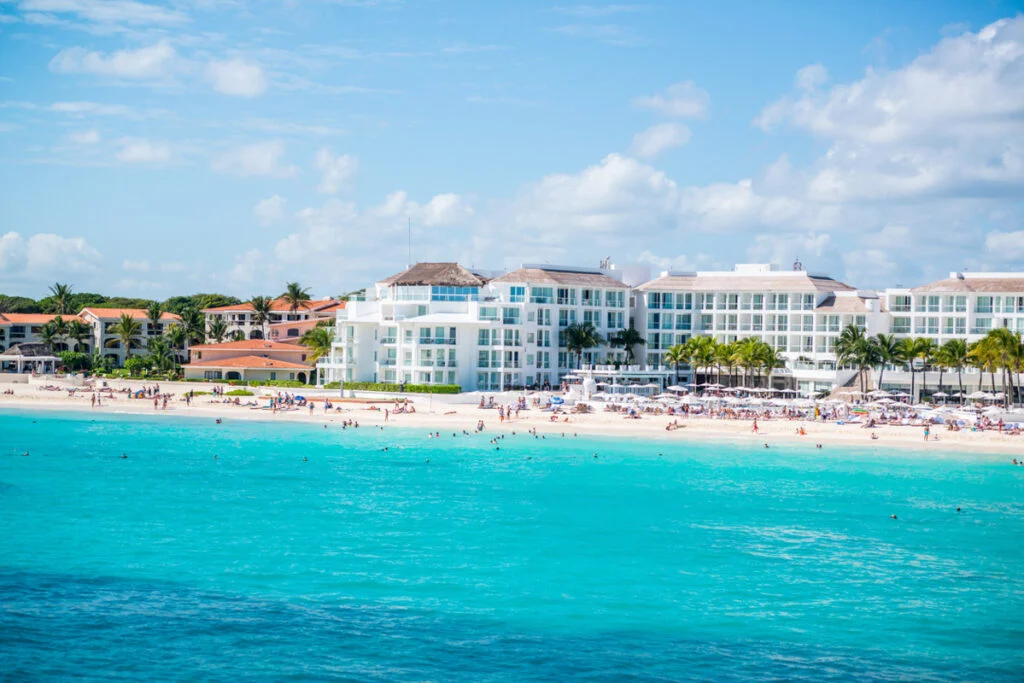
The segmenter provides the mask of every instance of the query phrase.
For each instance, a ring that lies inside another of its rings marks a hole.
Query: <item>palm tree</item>
[[[314,363],[320,358],[330,353],[333,337],[332,330],[324,326],[317,326],[307,331],[301,338],[300,342],[310,350],[309,361]]]
[[[912,364],[914,359],[920,359],[922,367],[922,392],[926,389],[927,374],[926,374],[928,367],[932,362],[938,347],[932,339],[928,338],[918,338],[915,342],[916,355],[910,359]],[[913,385],[913,373],[912,376],[912,389],[911,394],[912,400],[916,400]],[[913,364],[911,370],[913,371]]]
[[[147,310],[147,316],[152,327],[152,334],[158,334],[162,333],[161,320],[164,311],[160,303],[154,301],[149,306]]]
[[[222,342],[227,333],[227,325],[223,319],[219,318],[215,318],[209,325],[207,332],[207,337],[211,339],[218,344]]]
[[[754,371],[759,365],[758,351],[759,347],[763,342],[756,338],[748,337],[737,342],[735,346],[735,351],[734,355],[737,365],[744,369],[744,379],[743,386],[747,386],[752,378]]]
[[[677,344],[668,349],[664,357],[664,362],[673,366],[675,370],[675,381],[678,385],[679,377],[679,369],[680,365],[686,364],[690,361],[688,347],[683,344]]]
[[[67,336],[76,341],[76,350],[82,351],[85,344],[85,340],[92,336],[92,328],[81,320],[75,319],[70,322],[68,328]],[[89,351],[86,345],[85,352]]]
[[[244,331],[239,329],[237,329],[232,332],[230,336],[232,341],[244,341],[246,338]]]
[[[635,354],[634,347],[640,345],[646,345],[646,340],[632,325],[628,328],[624,328],[615,333],[609,338],[608,343],[614,347],[623,347],[625,351],[627,364],[632,364],[635,359]]]
[[[126,361],[131,356],[131,347],[138,347],[139,343],[138,339],[141,333],[142,327],[140,323],[130,314],[125,313],[120,316],[119,321],[113,325],[111,329],[117,336],[124,348]]]
[[[604,341],[593,324],[589,322],[584,322],[580,323],[573,323],[566,327],[565,332],[566,347],[571,356],[574,352],[577,357],[577,369],[581,366],[582,360],[582,353],[587,349],[596,347],[605,342]]]
[[[968,352],[968,346],[965,340],[961,339],[951,339],[941,346],[941,350],[945,364],[948,368],[957,372],[960,397],[960,402],[962,405],[964,390],[962,376],[963,370],[969,361]]]
[[[861,394],[866,390],[864,374],[865,369],[875,365],[878,355],[871,340],[867,338],[861,328],[850,323],[841,332],[835,346],[835,352],[838,365],[856,365],[859,384]]]
[[[205,340],[205,317],[197,308],[187,308],[180,311],[181,323],[185,330],[188,344],[202,344]]]
[[[163,336],[158,336],[149,338],[147,344],[148,358],[153,367],[158,371],[164,372],[171,369],[174,369],[175,363],[171,346],[167,338]]]
[[[183,325],[175,324],[168,328],[166,336],[172,351],[176,363],[179,363],[188,340],[188,335]]]
[[[69,330],[69,323],[63,319],[62,315],[58,315],[53,318],[51,322],[53,326],[57,341],[66,340]],[[61,348],[58,350],[67,350],[65,342],[60,344]]]
[[[884,374],[885,369],[887,365],[894,365],[903,361],[899,340],[894,335],[890,334],[879,333],[874,339],[877,353],[877,359],[879,371],[878,385],[878,389],[882,389]]]
[[[261,327],[261,338],[266,338],[266,333],[265,326],[270,317],[274,300],[270,297],[264,296],[254,296],[249,302],[253,309],[253,322]]]
[[[719,368],[719,383],[722,384],[722,369],[724,368],[728,370],[729,385],[732,385],[733,370],[736,366],[735,345],[731,342],[727,343],[719,344],[716,350],[715,357],[715,361]]]
[[[68,284],[63,284],[58,282],[49,288],[50,293],[54,300],[56,311],[59,315],[64,315],[70,312],[69,309],[71,304],[72,286]]]
[[[922,372],[926,369],[928,363],[936,348],[935,344],[931,339],[925,338],[905,338],[900,341],[900,354],[903,361],[907,363],[911,376],[911,400],[916,400],[916,374],[915,363],[919,358],[922,362]]]
[[[1004,394],[1004,407],[1009,408],[1010,399],[1014,392],[1013,371],[1015,366],[1019,367],[1021,355],[1021,335],[1006,328],[997,328],[989,332],[986,337],[992,340],[991,344],[998,368],[1002,374]]]
[[[775,369],[785,367],[785,362],[777,348],[769,344],[763,342],[759,347],[759,357],[761,365],[764,369],[766,380],[766,386],[771,387],[771,375]]]
[[[698,385],[696,371],[699,368],[703,368],[705,372],[705,381],[709,369],[715,364],[716,350],[718,344],[714,338],[707,336],[697,336],[691,338],[687,343],[687,354],[693,364],[695,371],[694,382]]]
[[[41,341],[46,347],[48,352],[52,354],[55,342],[58,338],[58,333],[52,321],[44,324],[40,327],[38,335]]]
[[[299,308],[307,308],[311,300],[308,289],[302,288],[298,282],[291,282],[286,284],[286,291],[280,296],[289,306],[290,312],[294,314]]]

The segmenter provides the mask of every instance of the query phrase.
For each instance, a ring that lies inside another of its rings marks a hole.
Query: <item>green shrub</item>
[[[345,382],[343,388],[347,390],[387,392],[398,393],[403,392],[403,386],[395,384],[364,382]],[[460,385],[427,385],[405,384],[404,393],[450,394],[455,394],[460,393],[461,389]]]
[[[63,351],[58,354],[61,360],[61,364],[66,370],[71,371],[89,370],[92,366],[92,358],[90,354],[70,351]]]
[[[322,387],[325,389],[342,389],[342,383],[338,381],[334,381],[336,382],[331,382],[327,383]]]
[[[225,396],[255,396],[254,392],[250,391],[246,389],[236,389],[225,392]]]

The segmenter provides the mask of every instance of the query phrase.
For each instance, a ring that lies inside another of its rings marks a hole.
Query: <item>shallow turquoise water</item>
[[[84,677],[126,680],[475,680],[750,680],[1020,680],[1024,671],[1024,471],[1001,456],[928,457],[848,450],[772,449],[657,441],[509,436],[496,451],[485,436],[426,439],[421,432],[181,420],[176,419],[0,412],[0,670],[13,679]]]

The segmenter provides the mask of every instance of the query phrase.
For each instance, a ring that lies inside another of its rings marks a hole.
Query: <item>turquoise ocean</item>
[[[771,448],[703,442],[517,435],[490,444],[491,434],[430,438],[415,430],[244,422],[86,414],[1,411],[0,416],[0,680],[408,680],[412,681],[585,680],[1024,681],[1024,467],[1013,467],[1009,455],[934,454],[794,446]]]

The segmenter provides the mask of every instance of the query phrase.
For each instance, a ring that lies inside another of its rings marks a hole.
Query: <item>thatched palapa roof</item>
[[[458,263],[441,262],[437,263],[418,263],[406,270],[383,280],[381,284],[388,286],[442,286],[479,287],[486,284],[487,279],[473,273]]]

